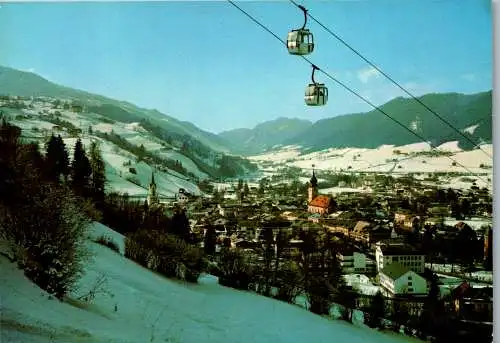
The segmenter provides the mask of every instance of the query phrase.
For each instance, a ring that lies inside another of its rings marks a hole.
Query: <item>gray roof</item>
[[[391,263],[383,268],[380,273],[382,273],[394,280],[395,280],[402,276],[408,272],[412,270],[398,263]]]
[[[381,249],[383,254],[387,256],[388,255],[426,255],[422,252],[407,244],[403,244],[405,245],[381,245]]]

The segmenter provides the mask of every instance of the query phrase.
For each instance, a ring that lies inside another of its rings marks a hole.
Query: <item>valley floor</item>
[[[368,328],[317,316],[298,306],[288,304],[247,292],[239,291],[220,286],[215,277],[206,275],[195,285],[167,279],[139,266],[110,249],[89,241],[88,245],[93,257],[86,265],[84,275],[72,297],[63,303],[53,299],[23,276],[22,272],[4,256],[0,255],[0,296],[1,300],[0,339],[1,343],[14,342],[121,342],[181,342],[185,343],[214,342],[248,343],[255,342],[345,342],[349,343],[384,342],[420,342],[415,339],[388,333],[377,332]],[[92,235],[109,234],[123,247],[123,236],[97,223],[93,227]],[[89,292],[100,278],[103,282],[91,304],[78,300],[79,296]]]

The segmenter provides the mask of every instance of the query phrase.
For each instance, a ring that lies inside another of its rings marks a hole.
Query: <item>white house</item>
[[[379,282],[383,289],[386,296],[391,297],[405,295],[419,295],[424,296],[428,294],[428,285],[427,280],[408,268],[398,263],[393,263],[383,268],[379,273]]]
[[[182,204],[186,203],[189,199],[189,193],[184,190],[183,188],[180,188],[178,193],[177,196],[177,201]]]
[[[356,249],[348,247],[341,252],[337,253],[338,258],[344,274],[363,273],[367,272],[374,271],[373,261],[368,259],[365,254],[360,252]]]
[[[417,273],[421,273],[424,272],[425,266],[425,254],[417,250],[408,244],[400,243],[385,243],[381,241],[376,243],[376,263],[377,271],[379,272],[388,266],[393,263],[398,263]]]

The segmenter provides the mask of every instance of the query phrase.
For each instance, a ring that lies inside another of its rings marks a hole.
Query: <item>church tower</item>
[[[149,185],[149,191],[148,195],[147,200],[149,206],[154,206],[159,204],[159,200],[157,192],[156,184],[154,180],[154,173],[152,173],[151,183]]]
[[[314,164],[313,166],[313,174],[311,179],[310,180],[308,190],[308,201],[309,203],[317,196],[318,192],[318,183],[317,179],[315,175],[314,168]]]

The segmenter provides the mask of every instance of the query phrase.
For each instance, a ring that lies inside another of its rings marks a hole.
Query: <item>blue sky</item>
[[[57,83],[127,101],[146,108],[155,108],[178,119],[190,121],[201,128],[213,132],[242,127],[253,127],[257,123],[283,116],[316,120],[341,114],[371,110],[369,106],[318,72],[315,81],[325,82],[329,89],[329,101],[326,107],[307,107],[303,100],[304,87],[310,82],[311,68],[301,57],[289,55],[284,46],[226,1],[181,1],[176,2],[74,3],[2,3],[0,9],[0,65],[32,71]],[[416,95],[432,92],[455,92],[472,93],[492,89],[492,21],[489,0],[331,0],[327,1],[298,1],[309,9],[311,14]],[[316,64],[378,105],[404,93],[392,84],[315,23],[309,19],[307,27],[314,33],[316,49],[309,57]],[[240,6],[285,40],[288,30],[302,26],[303,13],[287,1],[239,1]]]

